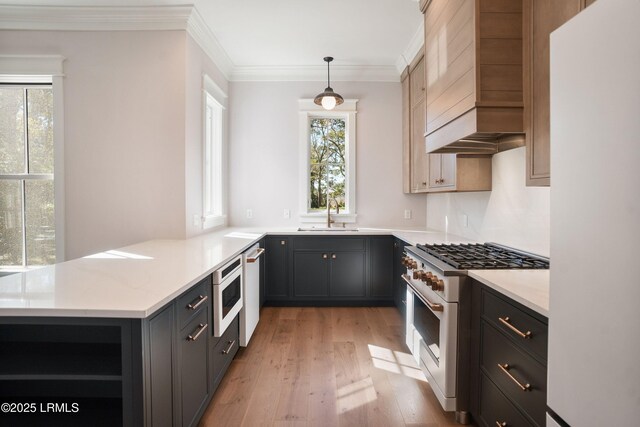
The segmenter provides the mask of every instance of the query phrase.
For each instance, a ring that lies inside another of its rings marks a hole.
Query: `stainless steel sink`
[[[356,228],[342,228],[337,227],[333,228],[321,227],[301,227],[297,229],[299,230],[297,231],[309,232],[356,232],[359,230]]]

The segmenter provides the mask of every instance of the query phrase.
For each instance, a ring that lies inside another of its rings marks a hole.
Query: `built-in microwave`
[[[242,264],[242,256],[239,256],[228,263],[213,273],[213,331],[215,337],[220,337],[238,314],[243,306],[243,300],[242,289],[243,285]]]

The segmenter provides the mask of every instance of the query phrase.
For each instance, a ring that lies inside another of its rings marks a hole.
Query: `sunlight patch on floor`
[[[371,402],[377,399],[377,395],[371,377],[366,377],[366,378],[344,386],[340,387],[337,392],[338,399],[337,406],[338,413],[344,413]]]
[[[392,373],[399,374],[418,380],[425,382],[428,382],[422,371],[416,363],[412,355],[404,352],[390,350],[390,349],[370,344],[368,346],[372,361],[374,366],[379,369],[385,370]]]

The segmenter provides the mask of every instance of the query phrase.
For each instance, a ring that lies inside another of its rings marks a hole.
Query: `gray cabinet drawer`
[[[239,348],[239,317],[236,317],[224,333],[218,340],[212,350],[213,380],[214,386],[214,390],[220,382],[223,376]]]
[[[211,276],[207,276],[189,291],[177,299],[178,323],[180,330],[195,317],[199,313],[200,309],[210,304],[211,295]]]
[[[507,302],[485,289],[482,293],[482,314],[484,319],[513,339],[515,343],[527,351],[538,357],[543,361],[547,361],[548,326],[542,322],[513,305]],[[527,334],[526,338],[521,336],[513,329],[516,329],[522,333]]]
[[[481,337],[482,345],[480,365],[482,370],[498,387],[508,397],[522,410],[530,416],[534,422],[541,426],[545,425],[546,391],[546,367],[535,360],[527,353],[514,344],[503,333],[487,322],[481,321]],[[523,391],[516,381],[523,385],[529,384],[528,390]],[[508,365],[508,373],[504,372],[498,365]]]
[[[527,420],[489,379],[486,375],[481,374],[480,383],[480,400],[479,407],[478,422],[481,426],[492,427],[505,425],[509,427],[532,427],[533,425]]]
[[[331,238],[319,236],[315,237],[294,237],[294,250],[302,250],[333,251],[365,251],[365,239],[356,237],[355,238],[349,237]]]

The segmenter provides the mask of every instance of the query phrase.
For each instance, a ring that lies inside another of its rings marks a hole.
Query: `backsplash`
[[[546,256],[549,256],[550,226],[550,189],[546,187],[525,187],[525,147],[498,153],[493,156],[492,165],[493,183],[491,192],[450,193],[427,194],[427,228],[444,231],[482,242],[494,242]]]

